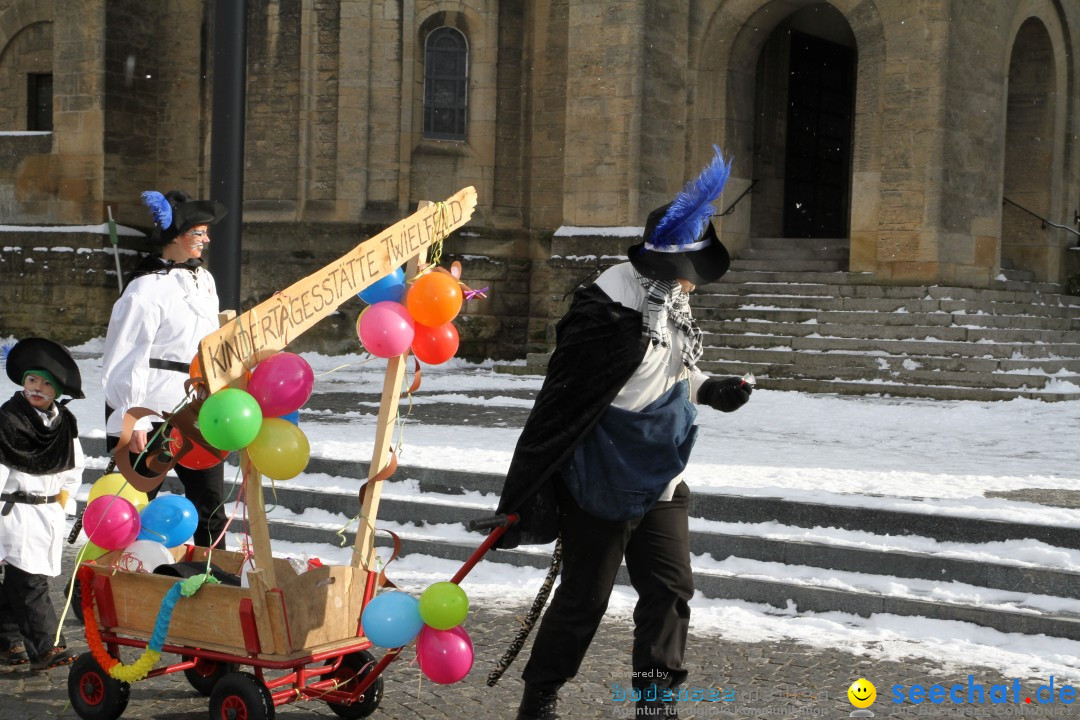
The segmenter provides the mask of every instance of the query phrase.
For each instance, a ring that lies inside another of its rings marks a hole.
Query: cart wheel
[[[333,678],[341,684],[339,689],[345,692],[354,692],[361,682],[375,667],[377,660],[371,653],[361,650],[344,656]],[[377,708],[383,695],[384,679],[380,674],[357,700],[349,704],[327,703],[331,710],[341,718],[354,719],[369,717]]]
[[[115,720],[122,715],[129,701],[130,684],[113,679],[96,661],[89,652],[80,655],[71,666],[67,683],[69,700],[76,714],[85,720]]]
[[[191,686],[203,696],[210,696],[215,685],[224,676],[239,669],[239,665],[232,663],[225,663],[203,658],[197,658],[195,666],[184,671],[185,676]],[[192,658],[184,656],[185,661]]]
[[[275,709],[271,693],[264,683],[252,674],[245,672],[230,672],[222,677],[214,686],[210,695],[209,714],[210,720],[273,720]]]

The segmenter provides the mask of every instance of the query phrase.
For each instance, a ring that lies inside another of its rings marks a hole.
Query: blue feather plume
[[[151,210],[155,221],[163,230],[171,227],[173,216],[172,206],[162,193],[155,191],[146,191],[141,194],[142,201]]]
[[[725,162],[719,147],[714,145],[714,158],[696,179],[689,182],[673,201],[664,217],[659,221],[650,239],[652,245],[678,247],[699,241],[707,222],[713,213],[712,203],[720,196],[731,169],[731,161]]]

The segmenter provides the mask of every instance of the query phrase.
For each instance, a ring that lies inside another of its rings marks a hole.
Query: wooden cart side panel
[[[286,583],[283,592],[293,650],[313,647],[348,639],[355,638],[362,607],[365,573],[350,566],[324,566],[300,574]]]
[[[245,654],[245,642],[239,620],[239,601],[252,596],[249,589],[230,586],[205,584],[194,596],[180,599],[175,605],[167,637],[167,643],[200,647],[206,641],[231,648]],[[163,598],[177,582],[177,578],[141,573],[116,572],[110,579],[118,626],[148,634],[153,631]]]

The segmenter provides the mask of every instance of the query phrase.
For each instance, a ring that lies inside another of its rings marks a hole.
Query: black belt
[[[0,494],[0,499],[4,504],[2,510],[0,510],[0,516],[4,516],[9,515],[15,503],[30,504],[46,504],[55,502],[59,499],[59,495],[48,496],[27,494],[25,491],[17,491],[13,493],[4,493]]]
[[[149,366],[156,369],[173,371],[185,374],[189,374],[190,367],[190,363],[153,358],[149,359]]]

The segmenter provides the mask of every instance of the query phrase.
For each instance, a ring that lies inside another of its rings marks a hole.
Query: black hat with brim
[[[26,372],[43,370],[50,374],[62,387],[57,388],[58,395],[66,394],[78,400],[85,397],[81,389],[81,374],[77,365],[66,348],[59,344],[43,338],[26,338],[15,344],[8,353],[5,367],[8,377],[19,386],[23,385],[23,378]]]
[[[657,225],[669,209],[670,203],[653,210],[648,216],[641,242],[628,248],[627,254],[632,264],[642,275],[651,279],[667,281],[685,279],[698,286],[714,282],[726,273],[730,265],[730,257],[728,251],[719,239],[711,222],[707,221],[698,242],[705,244],[698,249],[674,252],[651,248],[649,241]]]
[[[210,200],[190,200],[186,194],[181,191],[172,190],[164,196],[171,206],[172,212],[172,222],[168,228],[157,227],[151,239],[165,245],[192,228],[201,225],[213,225],[220,221],[227,213],[226,207],[221,202]]]

